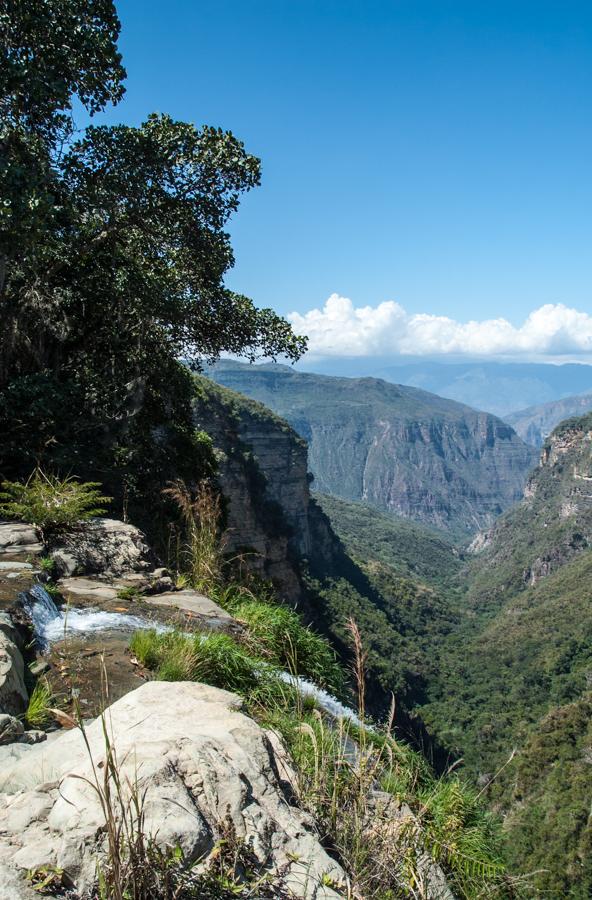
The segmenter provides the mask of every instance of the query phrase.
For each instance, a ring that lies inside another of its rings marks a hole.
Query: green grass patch
[[[34,728],[43,728],[51,722],[52,718],[51,708],[54,702],[54,698],[49,683],[44,677],[37,682],[31,694],[25,715],[26,724]]]

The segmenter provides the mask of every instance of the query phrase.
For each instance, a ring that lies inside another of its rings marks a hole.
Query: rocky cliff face
[[[541,451],[539,465],[530,476],[525,487],[522,502],[497,522],[482,544],[487,551],[477,566],[480,573],[479,584],[488,580],[492,587],[497,584],[500,573],[504,573],[504,585],[533,585],[539,580],[555,571],[573,557],[592,547],[592,414],[580,418],[568,420],[556,428]]]
[[[219,387],[208,379],[199,378],[194,410],[195,425],[210,435],[218,457],[220,485],[227,502],[226,546],[230,553],[244,554],[250,567],[273,581],[286,599],[297,600],[301,593],[297,572],[297,561],[309,555],[311,542],[309,521],[310,503],[306,445],[286,423],[260,405]]]
[[[224,361],[210,373],[216,381],[264,403],[288,421],[309,445],[309,462],[317,490],[353,500],[362,500],[383,510],[443,528],[469,532],[485,526],[521,496],[526,476],[537,455],[519,439],[512,429],[499,419],[417,389],[390,384],[376,379],[346,379],[300,373],[283,366],[249,366]]]

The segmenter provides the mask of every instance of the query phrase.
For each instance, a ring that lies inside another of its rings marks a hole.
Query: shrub
[[[111,498],[104,496],[100,493],[100,484],[96,482],[80,482],[71,475],[63,479],[43,472],[38,467],[25,482],[3,482],[0,494],[0,513],[12,519],[19,519],[34,525],[44,539],[54,532],[68,529],[80,522],[102,514],[106,511],[103,505],[110,502]]]

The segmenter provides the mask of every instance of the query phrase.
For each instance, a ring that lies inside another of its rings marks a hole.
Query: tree
[[[142,126],[91,126],[78,138],[71,117],[75,97],[93,114],[122,98],[124,72],[116,46],[120,25],[111,0],[0,0],[0,113],[0,186],[3,204],[0,211],[0,447],[0,472],[11,478],[32,461],[72,469],[86,478],[98,477],[116,497],[119,489],[109,478],[122,465],[130,482],[147,481],[186,475],[175,469],[175,458],[201,452],[191,437],[191,383],[178,360],[197,366],[227,350],[237,355],[298,358],[305,348],[305,339],[294,335],[288,323],[269,309],[258,310],[250,299],[226,289],[223,278],[234,261],[226,222],[237,209],[241,194],[259,184],[260,164],[230,132],[173,121],[168,115],[151,115]],[[158,457],[149,470],[141,453]]]
[[[124,93],[123,82],[125,74],[117,48],[120,26],[112,0],[0,0],[0,213],[0,295],[3,289],[7,266],[12,257],[32,253],[52,222],[55,200],[55,165],[63,148],[73,133],[72,104],[75,97],[92,115],[110,103],[117,103]]]

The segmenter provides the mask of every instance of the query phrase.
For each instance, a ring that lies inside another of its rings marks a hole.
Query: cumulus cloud
[[[555,357],[592,354],[592,316],[561,304],[546,304],[533,311],[520,326],[516,327],[504,318],[462,322],[446,317],[427,314],[410,314],[397,302],[387,301],[374,306],[355,307],[350,299],[332,293],[322,309],[313,309],[304,314],[295,312],[288,316],[296,332],[309,336],[309,354],[314,357],[387,355],[396,354],[424,356],[429,355],[511,356],[529,358],[544,356]]]

